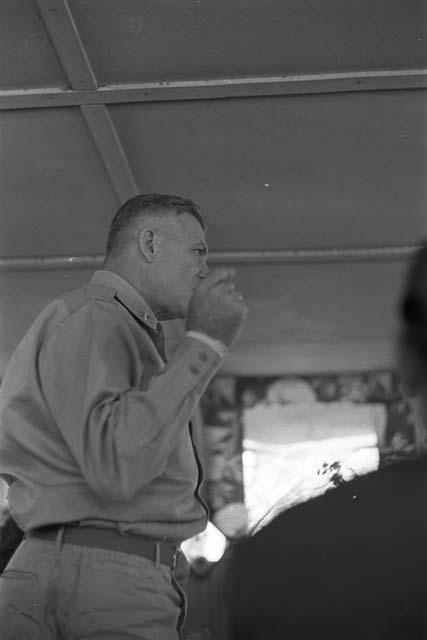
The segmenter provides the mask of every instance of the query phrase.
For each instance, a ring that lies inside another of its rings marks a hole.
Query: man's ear
[[[150,227],[147,227],[142,230],[139,235],[138,242],[140,251],[146,260],[146,261],[151,263],[155,261],[157,257],[159,248],[161,241],[158,231]]]

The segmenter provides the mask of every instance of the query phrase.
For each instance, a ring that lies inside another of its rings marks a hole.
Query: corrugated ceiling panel
[[[371,246],[416,243],[427,230],[425,210],[427,189],[427,148],[426,123],[427,91],[405,92],[394,92],[235,100],[114,106],[111,112],[141,190],[183,194],[194,197],[207,213],[210,224],[209,237],[211,249],[268,249]]]
[[[81,115],[79,109],[50,109],[19,112],[0,112],[0,123],[3,159],[0,176],[0,253],[3,257],[20,256],[93,253],[102,250],[104,246],[106,228],[116,209],[118,204],[107,174]]]
[[[244,331],[224,364],[224,371],[255,374],[260,373],[304,372],[360,369],[364,367],[379,368],[393,365],[397,307],[405,265],[404,261],[385,263],[365,263],[288,265],[240,266],[237,271],[238,288],[244,293],[249,305],[249,313]]]
[[[325,0],[319,2],[308,0],[162,0],[71,0],[70,5],[101,84],[228,76],[289,74],[366,69],[421,67],[426,63],[425,34],[425,4],[417,0]]]
[[[1,0],[0,5],[0,89],[7,89],[14,88],[23,89],[45,87],[53,87],[68,88],[68,83],[63,71],[33,0]]]
[[[211,250],[319,248],[414,244],[427,232],[426,202],[427,140],[425,133],[426,91],[367,94],[115,106],[111,111],[141,191],[158,191],[187,195],[199,202],[208,215]],[[2,256],[103,253],[106,228],[119,204],[78,108],[0,113],[3,161],[0,198],[2,234],[0,249]]]

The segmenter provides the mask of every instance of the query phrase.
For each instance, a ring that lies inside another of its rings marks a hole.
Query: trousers
[[[0,578],[0,639],[5,640],[109,640],[182,640],[186,608],[186,598],[183,587],[189,573],[188,564],[181,551],[176,566],[172,568],[139,555],[62,543],[60,528],[56,542],[34,538],[25,538],[16,551]]]

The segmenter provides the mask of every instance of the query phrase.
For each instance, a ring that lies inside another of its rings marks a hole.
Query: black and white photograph
[[[0,640],[427,640],[427,0],[0,0]]]

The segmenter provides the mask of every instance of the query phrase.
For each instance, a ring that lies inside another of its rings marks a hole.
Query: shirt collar
[[[126,280],[117,274],[107,270],[100,270],[95,272],[91,280],[91,285],[100,286],[110,290],[114,296],[118,299],[142,322],[155,331],[159,331],[160,327],[159,323],[155,315],[140,293]]]

